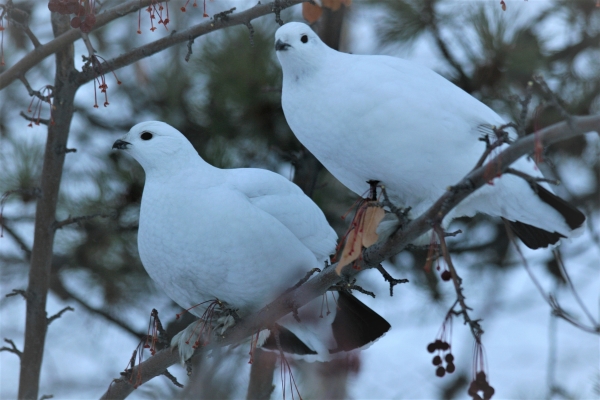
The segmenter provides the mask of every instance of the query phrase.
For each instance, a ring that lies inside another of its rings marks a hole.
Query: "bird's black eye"
[[[143,131],[140,137],[141,137],[141,139],[146,141],[152,139],[153,135],[152,133],[145,131],[144,133]]]
[[[306,35],[302,35],[301,38],[301,42],[303,43],[307,43],[308,41],[308,36]]]

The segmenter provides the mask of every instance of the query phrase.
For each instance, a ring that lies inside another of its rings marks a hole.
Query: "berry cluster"
[[[450,350],[450,345],[448,342],[438,339],[433,342],[428,344],[427,349],[429,353],[433,353],[438,350],[438,354],[434,356],[432,361],[433,365],[437,367],[436,372],[437,377],[443,377],[446,372],[453,373],[456,369],[454,362],[454,357]],[[442,356],[446,363],[446,367],[442,366]],[[443,354],[447,352],[447,354]]]
[[[76,16],[71,19],[70,23],[73,28],[78,29],[85,33],[90,32],[96,23],[96,17],[94,11],[95,5],[95,1],[90,1],[89,9],[85,8],[83,0],[49,0],[48,7],[50,11],[65,15],[76,14]]]
[[[468,390],[468,394],[475,400],[490,400],[495,393],[495,389],[488,383],[486,375],[484,371],[480,371],[476,373],[476,377],[471,383]],[[479,392],[482,392],[483,397],[479,395]]]

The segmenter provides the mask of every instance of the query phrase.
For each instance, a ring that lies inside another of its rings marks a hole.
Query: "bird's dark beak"
[[[284,51],[289,47],[291,47],[292,46],[286,43],[285,43],[279,39],[278,39],[275,44],[275,50],[278,51]]]
[[[126,149],[132,144],[130,143],[125,141],[118,139],[120,140],[115,141],[112,147],[112,149],[117,149],[121,150]]]

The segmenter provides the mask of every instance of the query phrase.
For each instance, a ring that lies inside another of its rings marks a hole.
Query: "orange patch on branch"
[[[343,267],[351,263],[360,257],[363,247],[367,248],[374,244],[378,239],[378,235],[376,231],[379,224],[386,214],[383,208],[374,205],[375,201],[364,201],[359,207],[348,231],[345,236],[346,240],[336,271],[339,276]]]

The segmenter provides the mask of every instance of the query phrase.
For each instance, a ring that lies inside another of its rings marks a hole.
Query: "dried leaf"
[[[307,22],[311,24],[317,21],[321,16],[323,11],[321,7],[315,4],[307,3],[303,3],[302,8],[302,14],[304,18]]]
[[[362,222],[362,244],[366,249],[378,241],[378,235],[376,231],[379,224],[385,215],[385,211],[380,207],[367,207],[367,209]]]
[[[340,259],[336,268],[336,274],[341,275],[342,268],[356,260],[360,256],[362,249],[362,234],[361,230],[357,224],[348,234],[346,240],[342,254],[341,259]]]

